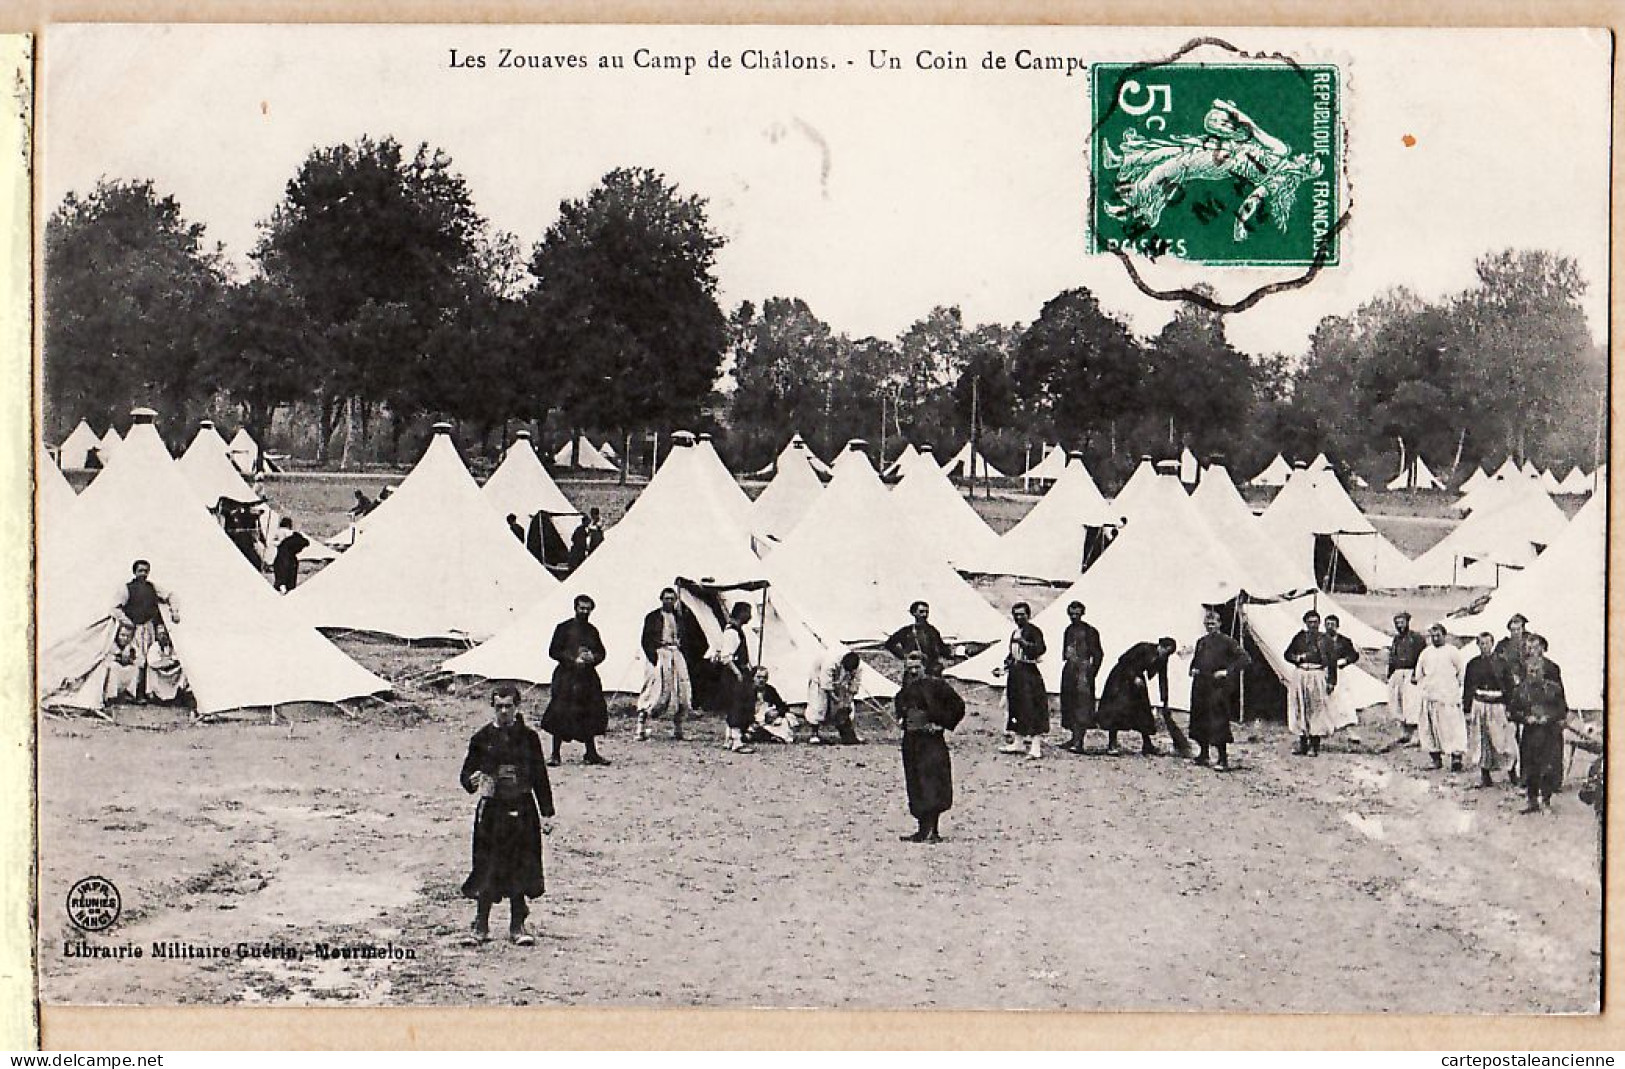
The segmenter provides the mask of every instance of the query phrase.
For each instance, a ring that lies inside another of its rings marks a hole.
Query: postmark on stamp
[[[1153,64],[1099,64],[1091,70],[1091,253],[1133,253],[1152,260],[1167,257],[1191,263],[1220,266],[1321,268],[1338,264],[1340,220],[1343,214],[1341,80],[1337,66],[1271,62],[1202,62],[1182,59]]]

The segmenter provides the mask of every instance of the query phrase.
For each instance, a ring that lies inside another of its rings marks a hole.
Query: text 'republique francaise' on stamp
[[[1091,70],[1089,253],[1117,255],[1138,287],[1151,295],[1206,304],[1218,311],[1240,311],[1272,292],[1302,286],[1323,269],[1338,266],[1349,207],[1344,156],[1344,80],[1338,64],[1297,62],[1282,56],[1249,56],[1226,42],[1202,38],[1162,61],[1096,64]],[[1206,268],[1198,279],[1189,272],[1192,266]]]

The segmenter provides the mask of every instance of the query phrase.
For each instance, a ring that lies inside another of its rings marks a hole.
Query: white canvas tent
[[[1564,514],[1535,480],[1520,478],[1503,484],[1506,488],[1496,503],[1475,508],[1463,522],[1412,563],[1413,580],[1416,585],[1481,587],[1498,586],[1509,570],[1521,569],[1533,563],[1538,553],[1555,541],[1569,522]]]
[[[578,438],[579,454],[573,466],[580,470],[616,471],[619,467],[600,453],[584,435]],[[553,455],[553,464],[558,467],[572,467],[572,455],[571,444],[567,442]]]
[[[780,542],[794,529],[822,492],[823,484],[810,462],[812,454],[798,436],[779,456],[773,478],[752,505],[752,528]]]
[[[1476,611],[1451,616],[1442,621],[1451,633],[1467,638],[1486,630],[1499,637],[1513,613],[1527,617],[1529,630],[1548,639],[1548,656],[1561,667],[1569,707],[1584,710],[1601,710],[1604,706],[1604,673],[1606,657],[1605,590],[1607,504],[1605,492],[1588,501],[1549,548],[1525,569],[1510,576]]]
[[[971,449],[971,442],[967,442],[955,456],[942,466],[942,470],[950,479],[979,479],[984,478],[999,479],[1006,478],[1005,474],[989,462],[984,455],[977,453],[973,461]]]
[[[1402,468],[1395,478],[1386,483],[1387,490],[1402,490],[1406,489],[1423,490],[1434,490],[1443,489],[1443,485],[1429,468],[1422,457],[1418,455],[1414,458],[1415,462],[1414,470],[1408,466]]]
[[[1113,507],[1125,518],[1131,518],[1146,492],[1161,484],[1159,469],[1150,456],[1142,456],[1137,467],[1113,499]]]
[[[1182,448],[1179,460],[1179,479],[1187,488],[1195,486],[1200,476],[1201,469],[1197,459],[1190,449]]]
[[[204,420],[190,444],[176,463],[178,468],[203,504],[212,510],[222,498],[241,503],[253,503],[260,500],[229,459],[227,445],[217,432],[212,421]]]
[[[443,669],[453,674],[544,683],[550,680],[554,664],[544,655],[555,626],[572,616],[574,597],[585,594],[596,602],[592,620],[602,634],[607,657],[598,670],[606,692],[632,693],[641,689],[646,661],[640,645],[643,617],[658,605],[659,590],[684,580],[715,593],[723,602],[747,601],[756,610],[750,629],[752,659],[767,666],[781,694],[790,702],[801,701],[814,664],[833,643],[820,638],[772,580],[767,566],[751,552],[749,533],[737,523],[732,505],[690,435],[678,432],[665,462],[620,522],[610,529],[602,546],[564,582],[489,641],[446,662]],[[884,678],[867,671],[863,674],[864,694],[887,696],[895,690]],[[707,638],[717,638],[713,621]]]
[[[1334,472],[1298,469],[1260,518],[1265,533],[1280,550],[1289,554],[1294,567],[1308,567],[1313,572],[1320,538],[1328,538],[1337,550],[1335,563],[1339,569],[1346,564],[1360,584],[1369,589],[1397,589],[1414,585],[1411,561],[1374,527],[1349,497]],[[1323,588],[1346,577],[1340,572],[1335,576],[1316,573],[1317,581]]]
[[[249,433],[246,427],[240,427],[228,444],[228,455],[233,464],[246,479],[259,472],[280,472],[280,468],[271,455],[263,452],[260,446]]]
[[[67,689],[93,663],[112,636],[109,616],[137,558],[151,561],[153,582],[172,593],[181,619],[169,628],[201,714],[301,702],[333,703],[389,690],[389,683],[359,666],[296,615],[245,559],[195,497],[171,459],[146,410],[139,410],[116,465],[110,465],[75,502],[73,522],[42,537],[39,571],[38,634],[41,694]]]
[[[301,585],[288,598],[314,626],[379,633],[409,640],[489,637],[511,621],[521,611],[548,594],[558,583],[515,538],[468,472],[451,441],[449,424],[438,424],[423,457],[388,500],[371,514],[364,534],[341,557]]]
[[[77,503],[77,495],[61,470],[51,462],[42,445],[36,455],[35,476],[36,488],[35,501],[37,530],[42,537],[68,525]]]
[[[786,461],[799,457],[822,478],[827,478],[830,473],[829,466],[820,459],[799,433],[794,433],[778,455],[774,462],[752,474],[757,478],[771,478]]]
[[[886,467],[883,473],[883,480],[895,481],[905,476],[920,459],[923,454],[910,442],[905,442],[904,446],[892,463]],[[934,456],[932,461],[935,466]]]
[[[700,433],[694,443],[695,460],[693,466],[697,477],[707,482],[715,491],[717,497],[730,511],[733,521],[740,529],[750,531],[752,524],[753,502],[739,485],[716,451],[710,433]],[[687,437],[687,432],[678,431],[673,437]]]
[[[896,514],[915,531],[918,544],[961,570],[972,570],[993,551],[1000,537],[988,526],[936,465],[928,462],[931,458],[930,447],[923,447],[921,462],[914,464],[891,492],[891,503]]]
[[[1285,485],[1292,472],[1292,468],[1278,452],[1271,462],[1256,476],[1248,484],[1255,487],[1281,487]]]
[[[1021,477],[1024,482],[1045,482],[1052,483],[1060,478],[1068,464],[1068,453],[1059,445],[1043,444],[1040,459],[1023,472]]]
[[[123,441],[116,428],[110,425],[107,431],[102,437],[100,444],[100,458],[104,465],[108,463],[111,457],[117,452]]]
[[[534,449],[528,431],[520,430],[497,467],[481,489],[485,499],[500,518],[512,513],[527,530],[532,517],[539,513],[548,513],[546,520],[567,547],[582,516],[551,478]]]
[[[1549,468],[1541,471],[1539,478],[1540,485],[1550,494],[1560,494],[1564,492],[1561,482]]]
[[[1091,533],[1121,526],[1122,514],[1104,499],[1078,453],[1074,453],[1050,489],[1016,525],[1006,532],[976,570],[993,575],[1007,575],[1058,582],[1075,580],[1082,573]]]
[[[1560,493],[1570,495],[1583,495],[1592,492],[1592,479],[1580,467],[1576,466],[1560,481]]]
[[[1486,474],[1482,466],[1478,466],[1463,482],[1459,488],[1459,492],[1465,495],[1470,493],[1490,481],[1490,476]]]
[[[607,460],[614,464],[619,465],[619,453],[607,439],[599,449],[600,454]]]
[[[907,606],[919,598],[932,605],[932,621],[948,641],[993,642],[1007,631],[1006,621],[948,565],[917,542],[913,527],[897,515],[890,496],[864,452],[865,443],[854,440],[835,462],[833,480],[771,559],[776,581],[824,634],[847,644],[880,640],[907,622]]]
[[[1074,599],[1086,605],[1086,618],[1099,630],[1105,661],[1100,676],[1101,683],[1119,656],[1134,643],[1171,636],[1180,646],[1169,667],[1170,706],[1189,708],[1189,656],[1201,633],[1205,605],[1226,603],[1243,593],[1269,598],[1280,592],[1247,591],[1241,578],[1245,571],[1206,524],[1174,474],[1158,475],[1145,492],[1137,514],[1095,564],[1034,619],[1051,649],[1039,664],[1049,692],[1058,694],[1061,671],[1060,645],[1067,621],[1066,608]],[[1256,614],[1265,631],[1256,637],[1278,672],[1285,668],[1277,659],[1289,640],[1298,614],[1321,598],[1310,592],[1277,606],[1249,605],[1244,610],[1250,622]],[[946,672],[955,678],[1002,686],[1005,651],[1001,643]],[[1347,676],[1358,708],[1386,701],[1386,687],[1358,669]]]
[[[76,470],[85,468],[89,452],[92,448],[100,449],[102,443],[85,421],[81,420],[63,441],[58,452],[58,463],[62,469]],[[106,458],[102,457],[104,464]]]

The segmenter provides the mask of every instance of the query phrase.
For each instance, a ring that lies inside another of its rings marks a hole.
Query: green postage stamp
[[[1326,65],[1173,62],[1160,64],[1098,64],[1091,71],[1091,252],[1133,251],[1149,258],[1169,257],[1194,263],[1241,266],[1328,266],[1338,263],[1338,234],[1341,215],[1341,84],[1338,67]]]

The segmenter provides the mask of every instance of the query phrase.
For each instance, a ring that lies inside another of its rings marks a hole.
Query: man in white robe
[[[1419,657],[1412,675],[1421,699],[1418,736],[1420,748],[1429,753],[1432,769],[1443,768],[1442,757],[1447,752],[1451,759],[1450,771],[1459,772],[1463,770],[1463,757],[1468,743],[1465,717],[1462,705],[1465,677],[1465,665],[1459,651],[1449,643],[1443,625],[1435,624],[1429,630],[1429,644]]]

